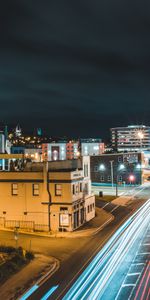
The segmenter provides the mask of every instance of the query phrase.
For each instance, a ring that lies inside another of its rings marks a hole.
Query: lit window
[[[33,196],[39,196],[39,184],[33,184]]]
[[[18,184],[14,183],[13,185],[12,183],[12,195],[13,195],[17,196],[18,194]]]
[[[62,185],[60,184],[55,184],[55,196],[61,196],[62,194]]]

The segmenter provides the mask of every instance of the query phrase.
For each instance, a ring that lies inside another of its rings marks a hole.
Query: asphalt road
[[[61,266],[59,270],[47,281],[41,286],[38,286],[36,291],[32,293],[32,294],[28,299],[42,300],[51,299],[62,299],[66,293],[79,276],[86,268],[93,259],[97,253],[101,250],[106,243],[124,221],[137,209],[141,206],[143,202],[143,198],[148,200],[150,193],[150,187],[145,187],[141,194],[138,194],[132,204],[128,208],[117,206],[113,204],[100,201],[97,204],[97,206],[102,207],[107,211],[112,213],[115,217],[114,221],[94,236],[90,237],[80,238],[56,238],[50,238],[38,237],[33,235],[19,234],[19,238],[18,245],[19,245],[27,249],[31,248],[33,251],[56,257],[58,259],[61,261]],[[6,232],[0,231],[0,239],[2,244],[6,244],[15,245],[14,234],[11,232]],[[20,297],[22,300],[27,298]],[[142,201],[139,199],[142,198]]]
[[[115,187],[107,186],[92,186],[92,190],[96,196],[97,195],[98,195],[100,191],[102,191],[104,195],[110,195],[115,196],[116,194],[116,187],[114,186]],[[120,196],[124,193],[128,193],[128,192],[133,190],[136,188],[133,186],[119,186],[118,184],[118,195]]]
[[[120,225],[128,218],[131,213],[131,209],[136,209],[143,203],[138,199],[128,208],[118,206],[116,207],[111,203],[105,207],[106,210],[111,212],[115,217],[114,221],[106,227],[100,232],[95,235],[95,236],[87,238],[83,246],[81,246],[79,251],[75,251],[73,255],[63,262],[62,263],[60,268],[51,278],[51,279],[46,282],[41,286],[40,285],[37,289],[28,299],[40,300],[53,299],[53,300],[62,299],[73,284],[86,268],[96,255],[109,239],[115,232]],[[105,203],[103,201],[99,202],[99,207],[104,207]],[[145,193],[148,197],[150,190]],[[76,243],[76,241],[72,241],[72,243]]]

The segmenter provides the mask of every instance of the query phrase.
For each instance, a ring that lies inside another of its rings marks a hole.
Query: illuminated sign
[[[67,213],[68,214],[63,213],[61,214],[60,215],[60,226],[69,226],[69,214]]]

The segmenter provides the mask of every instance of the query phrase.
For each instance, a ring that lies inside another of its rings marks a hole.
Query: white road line
[[[141,245],[143,246],[150,246],[150,243],[145,243],[143,244]]]
[[[132,263],[132,265],[130,266],[132,266],[145,265],[145,263]]]
[[[110,204],[109,202],[102,207],[99,209],[104,209],[106,206]]]
[[[149,255],[150,253],[150,252],[140,252],[142,253],[138,253],[138,255]]]
[[[131,283],[127,284],[123,284],[122,287],[127,287],[132,286],[132,287],[137,285],[135,284],[131,284],[133,283],[129,284]]]
[[[128,273],[127,277],[128,276],[132,276],[139,275],[142,273],[139,272],[135,272],[137,273]]]
[[[119,205],[118,205],[109,212],[111,213],[117,209],[117,208],[121,206]]]

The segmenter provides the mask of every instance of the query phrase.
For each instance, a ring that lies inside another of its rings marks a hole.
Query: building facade
[[[117,182],[120,184],[128,184],[132,185],[139,184],[137,185],[144,183],[150,175],[150,152],[135,152],[125,153],[105,154],[91,157],[91,179],[93,183],[107,184],[112,185]]]
[[[133,151],[133,152],[137,151],[149,150],[150,148],[150,128],[149,126],[139,125],[130,125],[132,126],[111,128],[111,136],[112,148],[116,151],[120,152],[127,151]]]
[[[83,156],[90,155],[88,156],[101,155],[103,152],[104,154],[105,146],[104,148],[104,143],[102,143],[101,139],[97,138],[98,139],[94,138],[96,139],[92,138],[88,138],[90,139],[82,139],[80,140],[81,148],[81,156]]]
[[[86,157],[81,160],[65,161],[61,162],[37,163],[28,163],[23,172],[0,172],[0,226],[13,228],[18,227],[32,230],[53,231],[72,231],[78,228],[85,223],[95,217],[95,198],[91,191],[90,168],[89,158]]]
[[[42,144],[42,152],[43,160],[54,161],[59,160],[74,159],[78,158],[78,143],[70,141],[70,142],[52,143],[50,143]]]
[[[2,132],[0,132],[0,154],[4,154],[6,153],[10,154],[11,148],[11,144],[4,133]],[[7,170],[9,169],[9,160],[6,160],[1,158],[0,161],[0,171]]]

